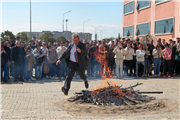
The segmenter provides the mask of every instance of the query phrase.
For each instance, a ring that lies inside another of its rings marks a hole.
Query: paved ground
[[[17,83],[19,84],[1,84],[1,119],[4,120],[11,119],[16,120],[30,119],[34,120],[43,119],[51,120],[55,119],[62,120],[90,120],[94,119],[99,120],[101,119],[106,120],[111,120],[130,119],[134,120],[145,119],[167,119],[180,120],[180,113],[178,108],[173,111],[169,112],[150,115],[143,115],[134,117],[128,116],[122,116],[124,115],[109,117],[97,117],[77,116],[67,112],[56,106],[56,103],[65,99],[73,95],[74,92],[79,91],[85,89],[84,84],[81,79],[77,79],[73,80],[72,84],[71,89],[68,96],[64,96],[62,92],[61,93],[61,88],[64,82],[61,82],[58,80],[43,79],[45,80],[34,81],[28,83],[24,82],[23,84]],[[133,85],[137,83],[137,81],[141,82],[144,84],[134,88],[143,91],[162,91],[165,93],[157,95],[152,95],[159,99],[167,99],[180,104],[179,94],[180,92],[180,87],[179,85],[180,81],[179,77],[169,79],[167,78],[153,78],[145,79],[147,78],[142,79],[122,80],[118,80],[120,84],[122,84],[125,86]],[[100,80],[95,79],[93,80],[89,80],[90,88],[91,88],[95,85],[99,84]]]

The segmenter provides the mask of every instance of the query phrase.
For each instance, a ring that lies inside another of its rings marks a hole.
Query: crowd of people
[[[119,78],[134,77],[148,77],[154,75],[154,77],[166,77],[180,76],[180,38],[177,38],[177,42],[170,39],[168,44],[164,38],[162,41],[160,37],[155,44],[153,39],[144,43],[140,42],[139,38],[137,38],[133,41],[129,39],[121,39],[117,39],[107,44],[105,39],[96,41],[97,40],[92,40],[88,43],[86,39],[81,41],[86,45],[86,59],[87,63],[86,72],[87,76],[95,78],[97,77],[101,77],[106,74],[110,77],[115,76],[119,79]],[[66,50],[68,46],[71,41],[59,42],[59,41],[52,43],[35,39],[34,38],[28,43],[21,42],[20,37],[17,37],[14,44],[14,38],[10,37],[9,41],[1,42],[1,79],[5,82],[12,77],[14,78],[14,82],[19,81],[30,81],[33,76],[36,80],[44,78],[55,79],[56,76],[61,80],[66,78],[69,70],[66,66],[65,60],[62,60],[60,64],[55,64],[58,60]],[[35,77],[33,74],[33,68],[35,71]],[[78,73],[76,73],[74,77],[78,77]]]

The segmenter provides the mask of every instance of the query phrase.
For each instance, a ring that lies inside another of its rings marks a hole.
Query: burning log
[[[80,104],[85,103],[91,103],[95,105],[103,105],[101,106],[108,105],[118,105],[116,106],[123,105],[129,105],[140,104],[143,102],[148,102],[152,100],[154,100],[157,98],[151,97],[146,96],[148,95],[141,95],[144,94],[148,94],[155,93],[159,94],[163,93],[162,91],[152,92],[149,91],[147,92],[134,91],[133,87],[143,84],[138,82],[137,84],[126,88],[120,88],[123,86],[116,86],[118,85],[112,86],[111,86],[109,82],[107,82],[108,86],[109,87],[106,87],[98,89],[91,91],[87,90],[83,90],[80,92],[76,92],[74,96],[68,99],[69,102],[75,102]]]

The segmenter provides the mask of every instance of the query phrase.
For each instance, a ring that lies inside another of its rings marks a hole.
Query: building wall
[[[138,11],[136,10],[137,0],[134,0],[134,12],[130,14],[124,15],[124,5],[123,8],[123,27],[130,26],[130,25],[134,25],[134,33],[132,38],[134,39],[138,36],[135,35],[136,30],[136,26],[137,24],[141,24],[146,22],[150,22],[150,35],[153,35],[156,41],[159,38],[165,39],[167,42],[170,39],[176,40],[177,37],[180,37],[180,1],[167,1],[160,4],[155,5],[155,0],[151,0],[150,5],[151,6],[144,9]],[[155,35],[155,21],[157,20],[169,18],[171,18],[174,17],[174,21],[173,32],[174,30],[173,34],[165,34]],[[123,4],[126,4],[132,1],[123,0]]]

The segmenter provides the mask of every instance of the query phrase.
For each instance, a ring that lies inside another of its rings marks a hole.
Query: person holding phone
[[[152,52],[153,57],[154,67],[154,76],[156,77],[160,77],[159,72],[160,72],[160,68],[162,60],[161,60],[163,53],[160,45],[157,44],[155,48],[154,50],[153,48],[153,54]]]
[[[118,45],[116,47],[113,51],[115,54],[114,59],[115,57],[116,69],[116,74],[117,78],[121,78],[119,77],[123,78],[123,60],[125,52],[125,50],[124,50],[122,45],[118,40]],[[120,76],[119,74],[120,72]]]

